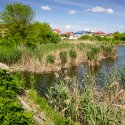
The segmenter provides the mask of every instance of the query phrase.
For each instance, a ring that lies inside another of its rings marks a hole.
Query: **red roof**
[[[71,36],[69,35],[73,35],[73,32],[66,32],[65,34]]]
[[[61,33],[61,30],[59,29],[53,29],[53,31],[57,33]]]
[[[100,31],[98,32],[93,33],[96,35],[105,35],[106,33]]]

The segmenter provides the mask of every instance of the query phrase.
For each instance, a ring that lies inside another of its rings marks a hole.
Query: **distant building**
[[[86,33],[84,32],[86,31],[81,30],[83,31],[80,31],[74,32],[74,36],[75,38],[79,38]]]
[[[53,29],[53,32],[60,34],[61,34],[61,30],[59,29]]]
[[[93,30],[86,30],[85,33],[85,35],[90,35],[90,36],[94,34],[96,32]]]
[[[104,32],[98,31],[100,32],[95,32],[94,35],[103,36],[107,34]]]
[[[67,35],[69,37],[74,35],[73,32],[66,32],[65,35]]]

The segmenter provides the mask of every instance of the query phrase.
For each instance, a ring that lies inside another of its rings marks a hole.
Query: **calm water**
[[[107,73],[112,70],[115,69],[122,67],[125,63],[125,47],[121,46],[120,46],[118,47],[117,48],[118,54],[118,58],[113,61],[108,59],[103,60],[100,66],[94,71],[96,78],[98,82],[97,83],[101,84],[100,80],[101,81],[103,81],[103,74],[106,73]],[[47,89],[54,85],[56,82],[56,77],[54,72],[48,74],[47,73],[41,74],[34,74],[36,81],[36,89],[38,90],[39,94],[44,95],[47,91]],[[85,66],[81,64],[80,66],[76,67],[71,67],[65,70],[63,70],[57,73],[61,76],[63,76],[65,71],[66,73],[67,71],[67,73],[69,77],[73,77],[76,76],[80,84],[81,84],[81,80],[82,81],[84,76],[87,71],[89,71]],[[24,74],[23,72],[24,78],[26,82],[26,87],[30,87],[30,78],[32,74],[28,72],[24,72]],[[103,82],[102,83],[103,85]]]

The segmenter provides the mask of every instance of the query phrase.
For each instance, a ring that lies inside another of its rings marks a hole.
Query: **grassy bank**
[[[17,98],[17,95],[21,93],[21,80],[17,78],[19,77],[13,75],[7,71],[3,70],[0,70],[0,124],[3,125],[7,125],[11,124],[10,125],[14,124],[14,125],[18,124],[19,125],[19,124],[28,125],[33,125],[34,123],[34,121],[32,117],[32,113],[30,111],[29,113],[24,111],[23,107],[22,106]]]
[[[34,49],[29,48],[22,46],[24,47],[20,47],[11,49],[6,48],[1,46],[0,55],[0,60],[2,63],[9,64],[12,69],[16,69],[25,70],[33,72],[42,72],[57,71],[61,69],[62,67],[65,68],[66,68],[72,65],[75,66],[80,65],[78,64],[83,63],[90,67],[93,67],[99,65],[102,59],[103,60],[105,58],[112,58],[112,59],[116,58],[117,54],[116,50],[114,45],[110,44],[100,43],[86,44],[88,43],[81,43],[81,42],[76,44],[74,43],[70,43],[62,42],[64,43],[52,44],[43,44],[39,46]]]

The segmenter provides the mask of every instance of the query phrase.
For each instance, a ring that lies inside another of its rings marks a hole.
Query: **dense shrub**
[[[45,23],[36,22],[32,24],[31,25],[29,28],[29,29],[26,42],[27,46],[32,46],[33,44],[33,46],[37,44],[48,43],[57,43],[61,40],[59,35],[58,34],[53,32],[49,24]]]
[[[11,64],[17,62],[21,57],[21,51],[20,51],[16,48],[12,48],[0,46],[0,62],[8,64]]]
[[[115,32],[114,35],[114,39],[120,41],[125,41],[125,33],[123,33]]]
[[[50,40],[51,43],[59,43],[61,39],[59,35],[56,33],[51,33]]]
[[[4,70],[0,70],[0,124],[3,125],[14,125],[18,124],[27,125],[33,125],[32,116],[31,114],[24,112],[24,110],[19,102],[16,97],[18,92],[19,92],[20,88],[20,83],[19,79],[14,76],[8,72]]]
[[[90,38],[90,36],[88,35],[84,35],[80,37],[80,40],[89,40]]]

